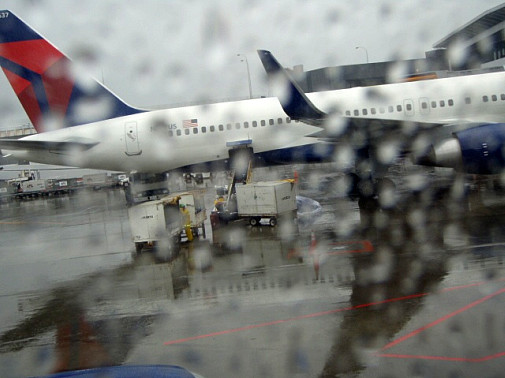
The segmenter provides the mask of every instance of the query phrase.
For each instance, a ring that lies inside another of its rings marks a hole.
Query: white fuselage
[[[262,98],[240,101],[151,111],[89,124],[33,135],[22,139],[50,141],[70,141],[87,140],[99,143],[84,152],[63,154],[40,150],[4,151],[22,159],[45,163],[130,172],[161,172],[191,165],[227,159],[233,144],[248,144],[255,153],[291,148],[319,143],[317,139],[310,136],[321,129],[301,122],[291,121],[286,115],[277,98]],[[505,121],[505,72],[366,87],[360,87],[307,94],[308,98],[322,111],[330,114],[335,113],[348,117],[443,124],[473,122],[488,123]],[[184,121],[195,120],[186,127]]]

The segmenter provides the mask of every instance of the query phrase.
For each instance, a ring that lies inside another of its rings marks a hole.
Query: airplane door
[[[139,144],[138,135],[137,122],[127,122],[124,127],[125,137],[125,152],[127,156],[140,155],[142,151]]]
[[[405,115],[408,116],[414,116],[415,112],[414,111],[414,107],[413,100],[409,99],[405,99],[403,102]]]

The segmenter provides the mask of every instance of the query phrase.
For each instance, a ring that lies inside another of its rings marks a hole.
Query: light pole
[[[354,48],[357,49],[363,49],[365,51],[366,57],[366,63],[369,63],[368,52],[366,48],[362,46],[358,46]]]
[[[248,61],[246,56],[242,54],[237,54],[238,57],[242,57],[241,62],[245,61],[246,65],[248,78],[249,94],[251,99],[252,99],[252,90],[250,73]]]

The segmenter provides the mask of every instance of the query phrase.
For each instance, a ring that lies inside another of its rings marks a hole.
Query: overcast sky
[[[237,54],[246,55],[250,67],[253,96],[267,95],[266,77],[256,53],[256,49],[269,49],[285,67],[303,64],[305,70],[337,65],[365,63],[365,50],[355,48],[361,46],[366,48],[370,62],[424,57],[424,52],[449,33],[491,8],[503,2],[495,0],[398,0],[310,1],[232,0],[228,1],[152,0],[137,1],[123,0],[36,1],[2,0],[0,7],[12,11],[75,61],[84,64],[89,71],[128,103],[136,106],[177,105],[205,100],[222,100],[248,96],[247,70],[246,65]],[[20,123],[27,119],[3,75],[0,79],[0,109],[3,115],[0,128],[7,128]]]

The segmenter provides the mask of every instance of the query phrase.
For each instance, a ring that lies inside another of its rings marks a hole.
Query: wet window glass
[[[93,375],[97,376],[298,377],[503,377],[505,328],[505,116],[501,105],[505,99],[503,0],[420,2],[285,2],[176,1],[110,2],[83,0],[79,2],[3,0],[0,12],[0,335],[0,377]]]

